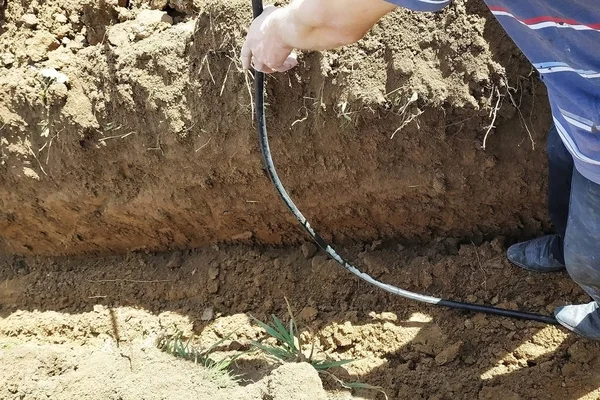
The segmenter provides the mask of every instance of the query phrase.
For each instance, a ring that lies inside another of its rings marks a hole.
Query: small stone
[[[212,320],[214,316],[214,312],[213,308],[209,308],[211,307],[207,308],[203,311],[203,312],[200,319],[203,321],[208,321]]]
[[[139,41],[147,38],[151,36],[152,32],[149,28],[148,30],[147,27],[143,25],[133,26],[133,28],[135,40]]]
[[[60,44],[56,39],[56,37],[48,32],[41,31],[36,33],[33,37],[29,39],[25,42],[27,50],[27,54],[31,60],[31,61],[36,62],[42,61],[48,58],[47,52],[54,50],[60,46]]]
[[[470,365],[475,364],[477,360],[475,357],[471,356],[466,356],[463,361],[465,364]]]
[[[462,341],[459,341],[450,346],[443,350],[435,357],[435,361],[437,365],[441,366],[446,364],[455,360],[458,354],[463,343]]]
[[[230,238],[235,241],[242,240],[248,240],[252,238],[253,237],[253,233],[251,231],[247,231],[236,235],[234,235]]]
[[[499,300],[499,296],[497,295],[493,297],[491,301],[491,304],[496,305],[494,304],[498,304]]]
[[[215,280],[208,284],[207,289],[208,293],[212,294],[216,294],[218,292],[219,288],[219,282],[216,280]]]
[[[104,309],[104,306],[100,304],[97,304],[93,306],[93,311],[97,313],[102,313]]]
[[[208,275],[209,279],[214,280],[218,277],[219,273],[219,268],[215,267],[209,267],[208,271]]]
[[[383,326],[382,327],[384,331],[393,331],[396,327],[396,325],[390,322],[384,322]]]
[[[471,294],[466,297],[466,301],[470,303],[476,303],[478,299],[476,295]]]
[[[128,21],[136,19],[135,18],[135,12],[132,10],[127,8],[121,7],[117,9],[118,17],[117,17],[119,22],[124,22]]]
[[[55,21],[61,24],[65,24],[68,22],[68,18],[63,14],[57,13],[58,14],[54,14],[54,17]]]
[[[12,66],[14,64],[15,58],[13,54],[8,52],[6,53],[2,53],[0,56],[0,62],[3,66],[8,67]]]
[[[468,320],[465,320],[464,324],[465,328],[469,329],[473,329],[474,325],[472,321],[470,319],[466,319]]]
[[[167,263],[166,267],[173,270],[173,269],[177,269],[181,267],[183,262],[181,254],[178,252],[174,252],[170,257],[168,262]]]
[[[443,194],[446,190],[446,185],[443,178],[437,177],[436,176],[433,180],[432,187],[435,192],[439,194]]]
[[[314,307],[304,307],[298,315],[299,319],[304,320],[311,320],[315,318],[317,316],[318,312]]]
[[[168,0],[151,0],[150,5],[151,8],[154,9],[162,10],[165,9],[168,3]]]
[[[317,246],[313,243],[312,242],[309,242],[302,244],[301,250],[303,255],[306,259],[310,259],[311,258],[316,254],[318,250]]]
[[[24,14],[21,20],[26,26],[30,28],[34,28],[39,24],[39,20],[37,16],[34,14],[28,13],[30,14]]]
[[[27,177],[37,180],[40,180],[39,174],[36,171],[29,167],[23,167],[23,174]]]
[[[73,39],[68,45],[69,50],[70,49],[77,50],[82,48],[86,46],[87,41],[86,37],[84,35],[78,34]]]
[[[516,327],[513,321],[504,319],[500,322],[503,327],[512,331],[516,330]]]
[[[130,41],[129,36],[129,32],[121,25],[116,25],[111,27],[108,31],[107,36],[108,42],[112,45],[118,47],[128,44]]]
[[[148,25],[162,23],[166,23],[172,25],[173,23],[173,18],[167,14],[168,13],[163,11],[157,10],[142,10],[138,15],[136,19],[137,22],[144,25]]]
[[[56,36],[57,38],[61,39],[70,35],[71,33],[71,28],[70,24],[61,24],[57,29],[53,30],[53,32]]]

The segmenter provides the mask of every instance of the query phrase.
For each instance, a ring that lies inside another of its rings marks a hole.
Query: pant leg
[[[548,169],[548,186],[547,201],[549,213],[553,224],[559,236],[559,240],[555,241],[555,245],[551,250],[554,258],[564,264],[563,241],[565,237],[569,212],[569,206],[574,165],[572,157],[564,145],[554,125],[548,134],[547,141]]]
[[[593,182],[582,176],[578,171],[574,169],[572,184],[568,221],[564,243],[564,252],[567,270],[573,280],[583,288],[594,300],[600,304],[600,185]]]

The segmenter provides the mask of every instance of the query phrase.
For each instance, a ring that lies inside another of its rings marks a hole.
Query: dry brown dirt
[[[202,348],[232,334],[219,350],[224,355],[249,350],[251,341],[263,339],[265,333],[251,323],[250,314],[266,321],[271,313],[286,319],[285,297],[291,302],[307,343],[314,342],[319,356],[357,361],[332,372],[342,379],[380,386],[390,399],[600,399],[600,346],[554,327],[429,307],[393,297],[358,281],[305,243],[303,234],[278,198],[263,172],[252,121],[251,76],[240,71],[237,56],[250,16],[249,1],[151,0],[0,0],[0,399],[382,399],[385,395],[371,391],[343,391],[331,377],[319,376],[306,364],[279,365],[256,354],[243,355],[235,364],[238,383],[156,349],[159,337],[180,331]],[[480,0],[459,0],[438,15],[399,11],[387,16],[361,43],[331,52],[301,54],[299,69],[267,79],[267,117],[275,161],[286,186],[314,227],[343,247],[352,260],[375,278],[407,288],[453,299],[550,314],[556,305],[589,300],[564,274],[534,275],[510,266],[503,256],[508,243],[550,230],[545,209],[545,135],[550,121],[545,89]],[[49,70],[59,79],[44,78]]]
[[[138,249],[163,250],[194,247],[224,241],[277,245],[295,243],[303,237],[263,173],[252,120],[249,86],[252,78],[239,71],[237,56],[250,16],[249,1],[170,1],[167,9],[173,21],[148,24],[141,1],[130,1],[128,8],[118,6],[117,1],[22,1],[5,2],[0,37],[0,134],[0,245],[10,253],[47,255],[119,252]],[[547,227],[544,200],[544,138],[549,123],[547,98],[529,66],[479,0],[458,1],[443,13],[434,15],[399,11],[386,18],[360,43],[334,52],[303,54],[300,69],[268,79],[267,115],[275,161],[287,187],[314,224],[340,241],[398,237],[414,241],[445,235],[480,240],[498,235],[529,236]],[[67,76],[68,83],[50,82],[41,77],[41,68],[54,68]],[[500,107],[485,152],[481,147],[496,104]],[[523,123],[531,130],[535,151]]]
[[[250,341],[265,337],[250,321],[249,314],[266,321],[272,313],[285,320],[287,297],[304,332],[305,343],[315,342],[317,354],[335,359],[357,360],[334,373],[345,381],[359,381],[382,387],[391,399],[597,399],[600,395],[600,345],[554,327],[421,305],[392,296],[356,280],[320,253],[306,258],[300,249],[257,249],[224,247],[163,254],[132,254],[127,257],[89,259],[5,257],[2,261],[0,295],[0,399],[24,399],[53,398],[109,399],[274,398],[300,399],[325,397],[316,375],[300,371],[293,372],[296,387],[272,371],[276,366],[253,354],[238,361],[235,372],[241,374],[243,387],[213,379],[199,366],[173,359],[156,350],[156,338],[180,330],[202,348],[232,334],[222,351],[246,351]],[[423,246],[403,248],[393,243],[349,248],[346,252],[370,274],[392,284],[450,298],[549,314],[557,304],[586,301],[586,295],[563,274],[534,275],[509,265],[504,256],[504,245],[500,239],[478,246],[442,240]],[[325,377],[321,378],[330,398],[343,399],[352,396]],[[384,399],[378,392],[360,391],[351,395],[368,399]],[[278,397],[277,392],[291,386],[293,395]]]

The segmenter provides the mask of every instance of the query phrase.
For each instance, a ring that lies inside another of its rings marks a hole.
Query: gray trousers
[[[600,304],[600,186],[584,177],[574,168],[572,157],[562,142],[554,127],[548,135],[549,186],[548,191],[548,206],[552,220],[562,240],[558,241],[556,248],[552,250],[556,259],[563,260],[572,279],[584,289],[594,300]]]

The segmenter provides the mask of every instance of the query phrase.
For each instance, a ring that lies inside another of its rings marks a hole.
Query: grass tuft
[[[250,315],[251,319],[266,332],[269,337],[276,340],[276,345],[269,345],[259,342],[253,341],[252,345],[269,356],[277,360],[284,362],[307,362],[319,373],[327,376],[331,378],[341,386],[347,389],[361,389],[374,390],[382,392],[387,400],[386,392],[380,387],[374,386],[360,382],[345,382],[328,370],[339,367],[357,361],[353,359],[334,360],[326,359],[315,359],[314,356],[315,345],[313,341],[311,348],[310,355],[306,356],[302,350],[302,342],[296,322],[289,303],[285,298],[289,316],[289,321],[287,325],[275,315],[271,315],[272,323],[265,323]]]
[[[245,353],[239,353],[232,356],[221,358],[214,357],[214,353],[219,346],[229,339],[231,335],[225,337],[205,349],[197,349],[191,345],[192,336],[184,343],[183,336],[183,332],[179,331],[173,336],[161,338],[158,342],[158,348],[163,351],[175,357],[187,360],[203,366],[209,371],[214,380],[223,384],[220,386],[229,386],[229,383],[235,383],[239,382],[240,378],[232,373],[230,367],[234,361]]]

